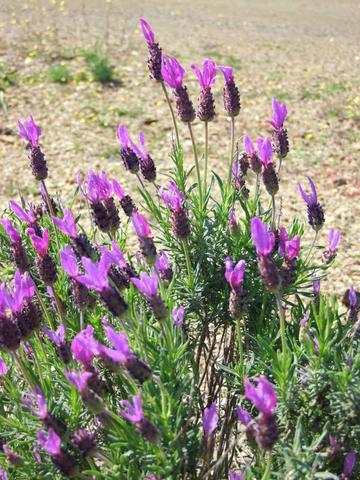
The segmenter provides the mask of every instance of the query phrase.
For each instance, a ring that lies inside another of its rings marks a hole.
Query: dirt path
[[[0,3],[0,83],[4,71],[13,72],[14,85],[6,85],[5,96],[7,111],[0,112],[0,166],[2,174],[0,185],[0,204],[5,205],[9,197],[15,195],[19,187],[29,196],[37,195],[35,185],[26,167],[26,155],[16,133],[15,120],[32,112],[44,130],[43,144],[51,171],[50,187],[69,198],[74,188],[75,174],[79,168],[104,168],[117,175],[126,188],[132,189],[133,179],[125,175],[119,161],[115,129],[119,122],[127,123],[134,134],[142,128],[160,172],[169,167],[168,152],[171,127],[170,119],[159,88],[149,80],[145,64],[146,48],[137,27],[137,19],[143,15],[151,22],[165,51],[177,55],[187,67],[192,61],[200,63],[207,55],[220,64],[230,64],[235,68],[237,82],[241,88],[243,109],[236,125],[239,139],[245,131],[254,136],[267,133],[272,96],[287,101],[289,113],[288,125],[291,147],[281,184],[285,218],[297,213],[303,219],[306,210],[296,191],[296,182],[310,175],[315,179],[321,200],[325,205],[327,225],[342,229],[342,242],[339,260],[341,267],[330,279],[328,290],[352,283],[360,287],[359,221],[360,205],[360,50],[360,5],[355,1],[257,1],[251,0],[183,1],[137,0],[99,1],[14,1]],[[111,88],[82,80],[86,65],[79,49],[92,46],[97,40],[108,53],[121,84]],[[227,154],[228,126],[222,108],[221,79],[216,86],[217,119],[210,125],[211,140],[210,155],[212,165],[221,170]],[[63,85],[48,82],[48,67],[61,61],[65,63],[78,80]],[[187,84],[195,102],[198,89],[194,76],[190,71]],[[183,135],[187,159],[191,162],[189,141],[184,128]],[[194,126],[199,146],[202,147],[202,124]],[[328,228],[324,228],[321,239],[325,244]]]

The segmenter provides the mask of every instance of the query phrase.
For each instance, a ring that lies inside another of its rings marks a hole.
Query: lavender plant
[[[326,221],[313,181],[309,178],[311,194],[298,187],[307,207],[309,225],[316,232],[311,246],[301,241],[306,227],[297,219],[284,226],[279,206],[281,162],[289,153],[286,106],[272,99],[271,137],[258,137],[257,148],[247,134],[243,139],[244,151],[240,151],[235,120],[240,112],[240,94],[231,68],[206,59],[201,69],[192,64],[200,85],[197,113],[184,83],[185,71],[175,57],[164,55],[149,24],[144,20],[139,21],[148,47],[150,77],[161,86],[169,109],[175,133],[170,149],[172,168],[164,182],[140,132],[137,146],[124,124],[117,131],[124,168],[134,174],[139,194],[135,200],[105,171],[78,176],[78,190],[88,208],[83,212],[72,212],[47,191],[48,166],[40,144],[41,131],[33,118],[19,123],[19,134],[29,144],[29,158],[33,176],[41,183],[42,203],[34,205],[21,198],[21,205],[12,199],[2,221],[0,256],[3,282],[0,286],[0,452],[2,479],[90,478],[123,479],[268,479],[357,478],[356,455],[360,440],[360,378],[359,327],[360,294],[352,287],[345,292],[342,308],[338,300],[322,294],[319,282],[333,265],[341,233],[331,227],[327,248],[317,244],[318,233]],[[214,89],[218,70],[224,74],[224,107],[230,119],[229,162],[226,178],[208,170],[210,132],[208,123],[215,117]],[[193,148],[194,164],[186,168],[177,120],[186,124]],[[197,116],[204,125],[204,141],[195,138],[191,125]],[[85,229],[82,225],[88,214],[93,228]],[[175,110],[167,88],[173,90]]]

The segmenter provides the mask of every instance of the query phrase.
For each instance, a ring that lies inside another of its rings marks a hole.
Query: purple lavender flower
[[[264,140],[261,136],[258,139],[258,151],[259,157],[264,168],[263,173],[263,181],[266,188],[269,194],[273,196],[278,192],[279,188],[279,184],[277,175],[274,166],[272,162],[272,155],[273,151],[270,139],[267,136]]]
[[[145,39],[148,44],[152,44],[155,43],[155,36],[153,31],[149,23],[144,19],[140,19],[139,21],[141,29]]]
[[[8,370],[8,368],[6,364],[2,358],[0,356],[0,377],[5,376],[7,374]]]
[[[306,194],[303,189],[300,183],[298,183],[298,188],[301,196],[307,205],[308,217],[308,221],[311,226],[315,231],[319,231],[322,227],[325,221],[324,214],[322,206],[318,202],[316,189],[312,180],[309,176],[308,179],[311,189],[311,194]]]
[[[147,417],[145,417],[143,410],[141,397],[142,396],[138,395],[133,397],[133,404],[126,400],[121,402],[122,409],[119,409],[119,413],[128,421],[135,424],[136,428],[141,435],[151,443],[155,443],[159,440],[160,434],[156,428]]]
[[[149,224],[147,220],[142,214],[135,212],[134,212],[131,218],[135,231],[136,235],[140,238],[147,238],[151,237],[151,230]]]
[[[185,240],[190,234],[190,225],[187,213],[184,204],[185,198],[184,194],[180,192],[175,182],[172,181],[167,185],[167,189],[161,188],[159,193],[161,198],[164,202],[172,211],[172,215],[171,219],[172,225],[172,230],[175,236],[181,240]]]
[[[205,90],[212,87],[215,82],[217,71],[215,64],[212,60],[206,59],[203,63],[202,70],[194,64],[191,65],[191,67],[195,73],[198,79],[201,88]]]
[[[225,81],[224,92],[224,106],[226,111],[230,117],[234,117],[238,115],[241,107],[240,102],[240,94],[238,88],[235,83],[233,75],[233,71],[231,67],[225,66],[218,66],[218,70],[219,70],[223,73]]]
[[[210,406],[204,409],[202,420],[203,426],[204,435],[209,438],[213,433],[217,427],[218,421],[218,417],[217,408],[215,403],[212,403]]]
[[[162,76],[166,84],[171,88],[175,90],[182,87],[184,78],[186,74],[185,70],[177,60],[175,57],[171,56],[163,55],[162,58],[162,63],[161,70]]]
[[[109,288],[109,284],[108,275],[109,265],[106,257],[102,255],[99,262],[95,263],[86,257],[82,257],[82,263],[84,267],[85,271],[84,275],[77,276],[77,280],[84,285],[89,288],[101,292]]]
[[[105,232],[111,231],[117,229],[120,224],[120,220],[119,213],[114,201],[113,194],[113,184],[108,178],[105,172],[98,174],[90,170],[88,174],[87,179],[82,182],[81,190],[83,195],[89,200],[93,218],[99,229]]]
[[[0,468],[0,480],[8,480],[8,476],[6,471]]]
[[[167,315],[167,310],[165,305],[158,292],[158,277],[156,271],[152,271],[152,275],[148,275],[145,271],[140,273],[140,278],[132,278],[131,281],[135,286],[144,296],[147,300],[152,311],[156,319],[161,320],[165,319]]]
[[[148,299],[150,299],[158,294],[158,278],[155,272],[149,275],[145,272],[140,272],[140,278],[132,278],[131,281],[142,294]]]
[[[137,210],[136,206],[130,196],[124,192],[123,188],[120,185],[115,179],[112,180],[113,190],[114,194],[120,199],[120,204],[125,214],[129,217],[131,217],[132,213]]]
[[[275,237],[273,233],[269,231],[266,225],[262,222],[260,218],[254,217],[251,221],[251,230],[252,240],[255,246],[258,255],[270,255],[274,249],[275,241]]]
[[[260,137],[258,139],[258,147],[259,157],[262,163],[265,168],[268,167],[271,162],[272,156],[273,150],[272,152],[272,147],[270,139],[268,137],[264,138]]]
[[[34,211],[31,206],[32,205],[27,204],[27,211],[24,210],[18,203],[13,200],[9,200],[9,206],[12,211],[18,218],[29,226],[33,226],[36,222],[36,215]]]
[[[235,266],[232,260],[228,256],[225,263],[226,268],[225,275],[226,280],[228,281],[232,289],[236,290],[243,282],[246,264],[245,260],[240,260]]]
[[[38,438],[39,442],[42,447],[51,457],[55,465],[61,470],[63,474],[69,477],[73,477],[78,473],[76,464],[74,460],[66,450],[61,447],[61,439],[52,428],[49,428],[47,437],[42,431],[38,432]]]
[[[70,372],[64,371],[65,375],[69,381],[73,384],[80,394],[83,394],[87,392],[88,388],[88,380],[92,377],[92,373],[87,371],[83,372],[75,372],[77,371]]]
[[[281,104],[274,98],[272,100],[273,115],[269,122],[274,128],[275,129],[280,129],[282,128],[287,115],[287,110],[286,105],[285,103]]]
[[[246,376],[244,379],[245,395],[247,399],[251,401],[258,410],[265,415],[274,415],[275,410],[277,402],[277,396],[273,386],[266,377],[262,375],[254,379],[257,384],[256,388]]]
[[[355,287],[350,287],[349,291],[348,292],[348,301],[350,308],[351,309],[355,309],[357,306],[357,294],[354,288]]]
[[[33,246],[35,250],[38,254],[39,256],[43,257],[47,254],[49,246],[50,240],[50,238],[49,231],[45,229],[42,233],[42,236],[38,236],[35,231],[34,228],[28,228],[26,231],[29,236],[30,236]]]
[[[48,173],[45,159],[39,145],[39,139],[41,135],[41,130],[36,124],[32,116],[22,122],[18,121],[19,134],[23,139],[27,141],[30,146],[29,160],[32,168],[32,172],[36,179],[39,181],[46,179]]]
[[[158,44],[155,40],[155,36],[153,31],[151,27],[147,21],[143,19],[140,19],[140,25],[145,39],[147,43],[149,56],[148,57],[148,67],[152,78],[157,81],[162,81],[161,64],[162,55],[162,51]]]
[[[195,118],[195,112],[187,91],[187,87],[183,86],[183,82],[186,72],[179,62],[173,57],[162,55],[162,61],[161,72],[163,79],[168,86],[173,89],[174,96],[175,96],[177,112],[180,120],[186,123],[191,123]]]
[[[343,480],[349,480],[352,476],[353,471],[355,467],[356,461],[356,452],[353,450],[346,455],[344,462],[343,471],[339,478]]]
[[[76,279],[80,274],[79,266],[78,265],[76,255],[75,256],[73,249],[69,246],[71,245],[66,245],[60,252],[60,259],[63,270],[68,274],[70,278]]]
[[[92,326],[88,325],[85,329],[81,330],[74,338],[71,344],[71,350],[73,355],[76,360],[82,363],[85,368],[89,368],[92,364],[94,357],[99,354],[100,350],[99,343],[94,337],[94,329]]]
[[[23,273],[29,270],[30,266],[29,258],[28,257],[25,248],[24,248],[20,234],[16,228],[12,224],[8,219],[1,219],[0,222],[4,228],[12,243],[12,256],[18,269]]]
[[[320,292],[320,283],[321,283],[319,279],[313,281],[313,293],[315,297],[318,297]]]
[[[48,413],[46,402],[46,400],[39,387],[35,387],[34,392],[28,392],[26,396],[21,399],[23,403],[28,409],[32,414],[43,420],[47,417]]]
[[[139,169],[139,159],[132,147],[131,139],[127,129],[124,125],[118,125],[117,135],[121,146],[120,151],[121,157],[123,161],[125,168],[132,173],[137,173]]]
[[[39,139],[42,133],[40,128],[36,124],[32,116],[22,122],[18,121],[19,135],[25,140],[33,147],[39,147]]]
[[[107,249],[105,246],[100,246],[100,250],[104,258],[108,263],[110,265],[116,265],[122,268],[126,268],[127,267],[127,263],[125,259],[124,255],[120,248],[116,242],[112,242],[111,245],[112,246],[112,250]]]
[[[155,269],[159,275],[162,281],[167,285],[170,283],[173,277],[173,270],[169,262],[169,259],[167,255],[164,251],[160,251],[160,252],[157,257],[156,261],[154,265]]]
[[[204,60],[202,70],[198,68],[195,64],[192,64],[191,67],[197,76],[201,89],[200,95],[198,101],[198,110],[197,115],[200,120],[208,122],[214,119],[215,113],[214,99],[212,94],[211,89],[215,82],[217,70],[213,61],[209,59]]]
[[[323,258],[326,263],[328,263],[332,261],[336,256],[336,250],[340,240],[341,235],[339,230],[331,228],[329,231],[328,242],[328,248],[324,253]]]
[[[329,253],[330,251],[333,255],[335,252],[337,247],[340,240],[340,237],[341,235],[339,230],[331,228],[329,232],[328,247]]]
[[[238,405],[236,408],[236,412],[239,420],[244,426],[248,426],[253,420],[253,419],[249,412],[245,409]]]
[[[55,347],[56,350],[59,356],[64,363],[67,364],[69,363],[72,357],[69,343],[66,338],[65,333],[65,328],[62,323],[55,331],[50,330],[50,329],[44,325],[43,330],[45,334],[49,339]]]
[[[69,210],[65,208],[63,210],[63,218],[53,217],[53,221],[57,226],[64,234],[69,236],[71,238],[76,238],[77,236],[76,224],[74,214]]]
[[[138,147],[135,143],[131,141],[131,149],[135,152],[139,159],[139,163],[141,172],[146,181],[153,182],[156,180],[156,168],[153,160],[149,154],[147,150],[143,133],[139,131],[139,141],[141,148]]]
[[[280,231],[279,242],[279,254],[285,257],[286,259],[291,260],[295,259],[299,255],[301,239],[299,235],[297,235],[292,239],[290,239],[284,226]]]
[[[287,115],[287,109],[285,103],[281,104],[277,102],[277,100],[273,98],[272,100],[273,116],[268,122],[273,126],[274,130],[272,135],[274,144],[274,148],[279,157],[281,163],[281,159],[286,157],[289,151],[289,145],[287,131],[283,126],[285,120]]]
[[[239,226],[237,220],[235,210],[234,208],[231,208],[229,212],[228,219],[228,225],[230,233],[233,235],[237,234],[239,230]]]
[[[4,229],[13,245],[18,243],[21,242],[21,237],[19,232],[12,224],[8,219],[2,219],[1,218],[0,223],[4,228]]]
[[[262,169],[262,164],[256,151],[252,141],[250,137],[246,134],[243,139],[243,143],[248,159],[249,164],[251,168],[256,174],[260,174]]]
[[[245,476],[243,471],[237,472],[232,471],[234,472],[229,472],[228,479],[229,480],[245,480]]]
[[[174,307],[172,311],[172,318],[175,326],[176,325],[178,327],[182,326],[184,322],[185,312],[185,307],[181,305],[178,307]]]
[[[104,350],[102,346],[102,350],[114,361],[119,363],[124,364],[133,356],[128,341],[127,336],[125,332],[118,334],[109,324],[105,323],[104,328],[107,337],[110,342],[115,350],[112,350],[107,348]]]

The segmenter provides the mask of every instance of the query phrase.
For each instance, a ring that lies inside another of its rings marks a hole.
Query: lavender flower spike
[[[204,60],[202,70],[201,70],[194,64],[191,65],[191,67],[197,76],[201,89],[200,95],[198,101],[198,110],[197,115],[200,120],[207,122],[213,120],[215,113],[214,99],[212,94],[211,89],[215,82],[217,70],[213,61],[209,59]]]
[[[63,323],[54,332],[45,326],[42,328],[45,334],[53,344],[55,348],[57,353],[62,361],[66,364],[70,362],[72,358],[70,346],[65,336],[65,328]]]
[[[173,89],[173,92],[175,97],[177,113],[180,120],[186,123],[191,123],[195,118],[195,110],[187,92],[187,88],[183,86],[183,82],[185,75],[185,71],[181,64],[177,61],[175,57],[171,57],[164,55],[162,57],[162,63],[161,72],[163,79],[168,86]]]
[[[229,472],[228,479],[229,480],[245,480],[245,477],[244,472],[240,471],[241,472]]]
[[[117,136],[120,142],[121,147],[120,148],[120,154],[124,164],[126,170],[130,171],[132,173],[137,173],[139,169],[139,159],[133,149],[131,145],[131,139],[127,129],[124,125],[119,125],[117,131]]]
[[[256,420],[256,424],[253,429],[250,422],[247,430],[248,434],[254,437],[259,447],[263,450],[271,450],[273,447],[278,437],[277,420],[276,422],[275,410],[277,402],[277,397],[273,385],[269,382],[265,376],[260,376],[254,380],[257,384],[256,388],[246,376],[244,379],[245,397],[251,401],[260,412]]]
[[[176,307],[174,307],[172,311],[172,316],[174,324],[175,325],[179,327],[183,325],[184,321],[185,313],[185,307],[181,305],[182,306]]]
[[[208,437],[214,432],[217,427],[218,421],[218,417],[217,408],[215,403],[212,403],[209,407],[205,408],[202,419],[204,435]]]
[[[66,235],[73,239],[77,237],[76,225],[75,220],[74,214],[69,210],[65,208],[64,207],[63,212],[64,213],[63,218],[53,217],[54,222],[61,231],[62,232]]]
[[[261,173],[262,168],[262,164],[256,151],[252,141],[250,137],[246,134],[243,139],[243,143],[248,159],[249,164],[252,170],[257,174]]]
[[[148,22],[144,19],[140,19],[140,26],[148,47],[148,67],[150,72],[150,76],[157,81],[162,81],[161,63],[162,57],[162,51],[159,45],[156,41],[154,32]]]
[[[273,115],[269,122],[274,128],[278,130],[282,128],[287,115],[287,110],[286,105],[285,103],[281,104],[274,98],[273,97],[272,102]]]
[[[38,432],[38,439],[40,444],[43,448],[51,457],[54,463],[61,471],[64,475],[70,477],[74,477],[78,473],[78,469],[76,464],[74,460],[71,456],[66,450],[61,447],[61,439],[52,428],[49,428],[47,437],[42,431]]]
[[[273,151],[270,139],[267,136],[264,140],[261,136],[258,139],[258,147],[259,157],[264,167],[263,174],[263,181],[266,188],[269,194],[273,196],[278,192],[279,188],[279,184],[277,175],[274,166],[272,162],[272,155]]]
[[[32,116],[22,122],[18,121],[19,135],[25,140],[33,147],[39,147],[39,139],[42,133],[40,128],[36,124]]]
[[[136,233],[138,237],[141,252],[147,261],[151,264],[155,259],[157,254],[155,245],[153,240],[151,236],[151,230],[149,225],[145,217],[137,212],[133,212],[131,219]]]
[[[308,221],[311,226],[315,231],[319,231],[322,227],[325,221],[324,212],[322,206],[318,202],[317,198],[317,194],[315,186],[311,178],[309,176],[308,179],[311,190],[311,194],[306,194],[303,189],[300,183],[298,183],[298,188],[301,196],[307,205]]]
[[[143,176],[147,181],[152,182],[156,180],[156,168],[153,160],[149,154],[147,150],[143,133],[140,130],[139,135],[139,140],[141,147],[140,149],[135,143],[131,141],[131,146],[133,150],[139,158],[140,169]]]
[[[19,232],[12,224],[8,219],[1,219],[0,222],[9,237],[12,244],[12,256],[15,263],[20,272],[23,273],[29,270],[30,266],[30,262],[25,249],[22,242],[22,239]]]
[[[7,374],[8,370],[8,368],[6,364],[2,358],[0,356],[0,377],[5,376]]]
[[[143,410],[141,397],[142,396],[138,395],[133,397],[133,404],[126,400],[121,402],[122,409],[119,409],[119,413],[128,421],[135,424],[136,428],[140,434],[150,442],[152,443],[156,443],[160,437],[160,433],[152,423],[145,416]]]
[[[152,311],[156,319],[160,321],[166,318],[167,314],[167,309],[163,301],[158,293],[158,277],[155,271],[153,271],[150,277],[146,272],[140,272],[140,278],[132,278],[131,281],[140,292],[144,295],[147,300]]]
[[[343,472],[340,476],[340,480],[349,480],[352,476],[353,471],[355,467],[356,461],[356,452],[352,449],[346,456],[344,461]]]
[[[329,231],[328,242],[328,248],[324,251],[323,256],[323,262],[325,263],[329,263],[335,259],[336,255],[336,251],[340,238],[341,235],[339,230],[331,228]]]
[[[269,416],[274,414],[277,402],[277,397],[273,386],[268,380],[265,376],[260,376],[255,379],[257,386],[255,387],[246,376],[244,379],[245,395],[247,399],[251,401],[258,410],[262,413]]]
[[[233,72],[232,68],[227,66],[219,66],[218,68],[223,74],[225,79],[224,94],[224,107],[229,116],[233,117],[237,116],[240,112],[241,105],[240,104],[240,95],[239,90],[234,81]]]
[[[255,246],[258,255],[269,255],[272,253],[275,243],[275,237],[273,233],[269,231],[266,225],[262,222],[260,218],[254,217],[251,221],[251,230],[252,240]]]
[[[39,181],[45,180],[48,175],[48,171],[45,158],[40,148],[39,143],[39,139],[41,135],[41,130],[36,124],[32,116],[30,116],[29,119],[22,122],[18,121],[19,134],[22,138],[26,140],[30,146],[29,159],[33,174],[35,178]]]

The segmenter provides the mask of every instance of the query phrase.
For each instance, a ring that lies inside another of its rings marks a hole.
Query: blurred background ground
[[[137,23],[139,17],[146,17],[152,25],[165,52],[175,54],[188,67],[192,61],[200,64],[205,56],[219,63],[233,66],[242,97],[242,111],[236,123],[238,139],[246,132],[253,136],[270,132],[266,121],[271,113],[271,97],[286,101],[289,113],[288,126],[291,152],[285,162],[281,183],[284,215],[287,219],[294,214],[305,220],[305,208],[297,192],[296,181],[306,182],[306,175],[312,176],[317,184],[320,200],[325,205],[326,223],[319,240],[325,245],[329,226],[342,229],[342,242],[338,257],[339,266],[329,279],[327,288],[331,293],[351,283],[360,288],[359,220],[360,208],[360,3],[355,0],[282,0],[268,1],[246,0],[183,0],[179,1],[141,0],[95,0],[79,1],[12,0],[0,3],[0,133],[0,206],[6,206],[9,197],[16,196],[19,189],[30,198],[38,195],[37,188],[28,168],[24,143],[17,137],[16,120],[32,113],[43,129],[42,145],[48,161],[50,176],[48,184],[51,190],[60,192],[63,199],[71,198],[75,187],[75,174],[80,169],[105,169],[117,177],[130,194],[135,184],[133,178],[125,173],[119,159],[116,126],[121,122],[129,126],[132,135],[143,129],[160,174],[170,167],[168,157],[171,123],[159,86],[149,80],[146,65],[147,50]],[[218,117],[210,126],[211,141],[210,164],[225,175],[228,140],[228,123],[222,108],[222,78],[219,77],[215,88]],[[114,67],[113,82],[103,84],[95,80],[97,66],[91,70],[91,54],[100,56],[100,71],[104,67],[103,56]],[[193,74],[189,72],[186,82],[195,103],[199,86]],[[184,128],[182,132],[187,163],[192,162],[190,142]],[[202,145],[202,125],[198,121],[194,127],[200,149]]]

